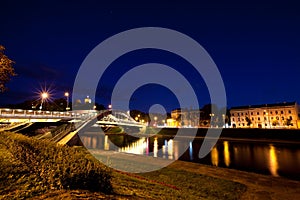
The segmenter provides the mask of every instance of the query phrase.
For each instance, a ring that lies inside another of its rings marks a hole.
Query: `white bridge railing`
[[[92,111],[69,111],[65,112],[55,111],[50,111],[32,110],[12,109],[5,108],[1,108],[0,111],[0,118],[65,118],[80,119],[89,117],[96,114],[96,112],[91,110]]]

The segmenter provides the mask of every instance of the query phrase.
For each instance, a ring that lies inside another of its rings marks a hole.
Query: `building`
[[[231,127],[236,128],[300,128],[299,117],[299,105],[295,102],[285,102],[282,103],[258,105],[234,107],[231,108],[230,113]]]
[[[171,119],[168,119],[167,122],[168,126],[187,127],[197,127],[199,126],[200,114],[200,110],[190,109],[176,109],[171,112]]]

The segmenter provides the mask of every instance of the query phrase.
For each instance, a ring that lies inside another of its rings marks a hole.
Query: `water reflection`
[[[214,146],[211,151],[211,161],[213,166],[218,166],[219,162],[219,156],[218,151],[216,147],[217,146]]]
[[[134,138],[127,136],[122,136],[118,135],[113,136],[103,135],[88,134],[80,137],[83,144],[88,148],[98,148],[98,149],[146,155],[168,159],[176,159],[207,164],[219,167],[228,167],[246,171],[250,171],[260,173],[269,174],[273,176],[284,176],[300,180],[300,150],[297,144],[281,144],[259,143],[248,142],[220,141],[215,145],[207,156],[201,159],[198,158],[200,148],[203,140],[199,139],[192,141],[177,139],[175,140],[169,137]],[[189,147],[184,154],[179,157],[179,153],[186,147]]]
[[[109,150],[109,146],[108,137],[109,136],[105,135],[104,142],[104,150]]]
[[[229,167],[230,163],[230,158],[229,145],[228,141],[224,141],[223,143],[224,147],[224,162],[227,167]]]
[[[276,150],[274,146],[272,145],[270,145],[269,156],[269,167],[270,171],[273,176],[279,176],[277,170],[278,172],[278,168],[279,168],[277,159]]]
[[[118,149],[119,152],[124,152],[129,153],[142,155],[146,153],[147,145],[147,143],[146,138],[143,137],[138,140]]]

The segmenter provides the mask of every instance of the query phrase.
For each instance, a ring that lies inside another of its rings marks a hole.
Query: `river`
[[[166,159],[179,160],[204,164],[219,167],[230,168],[245,171],[269,175],[277,177],[280,176],[296,180],[300,180],[300,144],[293,143],[265,142],[258,142],[245,140],[241,141],[219,140],[206,157],[200,159],[198,155],[203,139],[197,138],[192,141],[186,138],[178,139],[168,136],[158,136],[137,138],[127,135],[116,135],[92,134],[86,133],[80,137],[83,145],[88,148],[122,152],[159,157]],[[182,155],[179,153],[184,143],[188,143],[188,147]]]

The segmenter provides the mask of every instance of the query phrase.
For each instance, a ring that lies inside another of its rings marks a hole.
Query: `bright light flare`
[[[43,99],[47,99],[49,96],[50,95],[46,92],[45,92],[41,93],[42,100]]]

